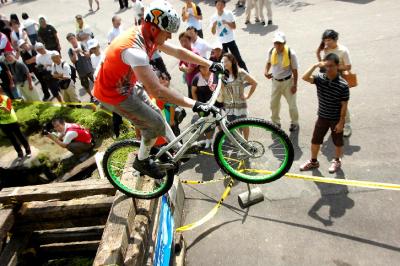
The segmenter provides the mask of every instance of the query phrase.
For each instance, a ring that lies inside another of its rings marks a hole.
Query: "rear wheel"
[[[123,193],[131,197],[145,199],[149,199],[159,197],[168,191],[173,184],[174,172],[171,170],[167,171],[166,176],[162,179],[158,180],[145,176],[140,176],[140,173],[132,167],[133,161],[138,152],[140,146],[140,142],[133,140],[123,140],[125,141],[114,142],[106,151],[103,158],[103,170],[110,183],[117,189]]]
[[[229,131],[235,139],[248,153],[239,148],[223,131],[219,132],[214,143],[214,154],[218,164],[229,175],[238,180],[248,183],[258,184],[271,182],[278,179],[288,172],[293,162],[294,156],[294,152],[293,147],[287,135],[280,129],[265,120],[252,118],[237,119],[227,126]]]

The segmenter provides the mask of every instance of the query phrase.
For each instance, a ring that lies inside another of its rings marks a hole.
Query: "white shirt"
[[[287,67],[282,67],[283,53],[279,54],[278,52],[278,63],[275,65],[271,65],[271,72],[274,79],[283,79],[287,77],[292,75],[292,69],[298,69],[298,62],[297,57],[294,50],[290,48],[290,61],[291,65]],[[271,63],[271,53],[269,53],[268,59],[267,63]]]
[[[324,49],[324,55],[326,55],[330,53],[332,53],[336,54],[339,58],[339,65],[342,66],[351,65],[351,62],[349,50],[344,46],[340,44],[339,43],[335,49]]]
[[[17,33],[14,31],[11,32],[11,39],[16,42],[18,42],[18,40],[23,39],[24,39],[24,35],[25,33],[23,29],[21,28],[19,28],[19,30],[18,35],[20,36],[17,36]]]
[[[91,61],[93,69],[96,69],[101,61],[102,61],[103,53],[101,52],[97,57],[95,54],[91,54]]]
[[[0,49],[4,49],[6,47],[8,40],[8,39],[5,34],[4,34],[0,32]]]
[[[189,17],[187,23],[188,28],[190,26],[191,26],[195,27],[197,30],[201,30],[202,28],[201,21],[197,19],[194,15],[194,12],[192,7],[191,7],[187,9],[188,14],[189,12]]]
[[[36,57],[36,64],[38,65],[42,65],[47,67],[45,68],[49,71],[53,70],[52,69],[53,62],[51,58],[51,51],[46,50],[46,54],[42,55],[43,54],[38,53]]]
[[[141,19],[143,15],[143,11],[141,10],[145,7],[144,6],[142,2],[142,0],[136,0],[136,1],[132,3],[133,10],[135,15],[135,17],[137,20]]]
[[[119,28],[114,28],[114,27],[109,31],[108,36],[108,43],[111,43],[113,39],[114,40],[118,35],[120,35],[123,30],[121,25]]]
[[[211,52],[212,48],[210,44],[206,41],[203,39],[199,37],[198,36],[196,40],[192,45],[192,47],[196,49],[199,53],[200,56],[204,58],[209,58],[209,56]]]
[[[53,63],[51,73],[53,76],[55,73],[62,74],[63,74],[63,77],[66,78],[71,78],[71,69],[68,63],[64,62],[61,62],[61,63],[57,65],[58,64]]]
[[[66,132],[67,128],[68,128],[72,125],[69,123],[65,123],[65,127],[64,134],[65,134],[63,139],[63,143],[67,145],[71,143],[73,139],[74,140],[77,136],[78,138],[78,133],[75,131],[71,131],[73,130]]]
[[[218,13],[214,14],[211,19],[211,25],[213,25],[215,21],[216,23],[217,21],[216,31],[217,37],[218,35],[219,41],[223,44],[228,43],[232,41],[234,41],[234,35],[233,31],[229,26],[222,24],[223,19],[224,20],[228,22],[235,22],[235,18],[232,12],[228,10],[224,10],[223,14],[219,17]]]
[[[37,34],[37,31],[35,26],[38,24],[33,20],[34,19],[29,18],[25,20],[23,20],[23,26],[29,36],[30,35]]]
[[[132,68],[140,66],[146,66],[150,65],[150,60],[147,54],[144,50],[136,48],[129,48],[123,51],[121,56],[124,63],[130,65]]]

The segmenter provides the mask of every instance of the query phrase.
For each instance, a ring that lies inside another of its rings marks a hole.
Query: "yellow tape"
[[[225,177],[219,179],[215,179],[207,181],[203,181],[189,180],[180,180],[181,183],[186,184],[190,184],[194,185],[199,184],[206,184],[215,183],[225,180],[229,178],[229,176],[225,176]]]
[[[333,184],[349,186],[357,187],[370,188],[389,190],[400,190],[400,184],[384,183],[365,181],[352,180],[321,177],[311,176],[288,173],[284,176],[293,179],[299,179],[316,182]],[[244,169],[243,171],[251,172],[255,172],[265,174],[269,174],[273,172],[265,170],[249,169]]]
[[[225,190],[217,204],[214,206],[212,210],[208,213],[201,219],[197,221],[183,226],[176,229],[177,232],[181,232],[191,230],[205,223],[214,217],[223,202],[228,196],[233,185],[234,180],[231,178],[228,185]]]
[[[340,179],[331,178],[319,177],[309,176],[294,174],[289,174],[291,173],[284,175],[287,177],[294,179],[301,179],[305,180],[310,181],[325,183],[350,186],[356,187],[371,188],[372,188],[388,190],[400,190],[400,184],[384,183],[365,181],[352,180]]]

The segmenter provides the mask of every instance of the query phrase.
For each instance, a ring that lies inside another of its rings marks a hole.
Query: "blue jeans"
[[[33,35],[28,35],[28,36],[30,40],[32,45],[35,45],[38,39],[38,35],[36,34],[31,34]]]

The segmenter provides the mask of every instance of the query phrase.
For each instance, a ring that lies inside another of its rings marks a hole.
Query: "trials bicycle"
[[[189,156],[185,153],[192,147],[196,145],[197,141],[208,128],[214,126],[219,126],[220,130],[216,136],[213,146],[213,153],[216,161],[221,169],[230,176],[245,183],[260,184],[275,181],[287,173],[293,163],[294,155],[293,145],[284,131],[267,121],[256,118],[242,118],[229,123],[222,111],[214,106],[222,86],[222,75],[220,75],[217,86],[211,98],[207,103],[211,111],[209,116],[200,118],[186,129],[172,141],[163,147],[152,149],[152,155],[161,169],[167,173],[163,179],[156,180],[146,176],[141,176],[132,166],[133,160],[139,149],[141,142],[134,140],[124,140],[116,142],[107,149],[103,158],[103,170],[110,183],[117,189],[127,195],[135,198],[148,199],[159,197],[170,189],[174,180],[174,176],[178,171],[180,164]],[[183,145],[176,152],[171,152],[179,141],[183,141]]]

